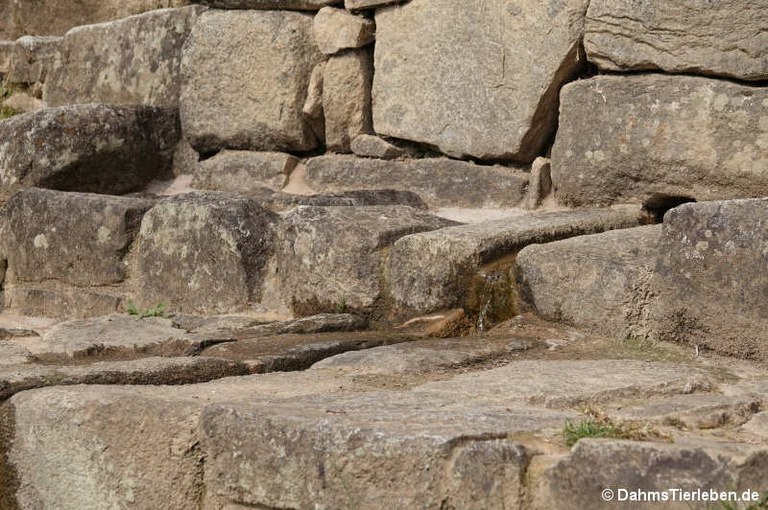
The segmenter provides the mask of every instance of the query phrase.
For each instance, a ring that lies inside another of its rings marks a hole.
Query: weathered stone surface
[[[610,412],[611,416],[624,420],[637,421],[645,423],[649,422],[693,429],[710,429],[722,427],[728,425],[741,425],[748,421],[760,408],[761,400],[754,396],[742,396],[738,397],[715,394],[698,394],[696,395],[677,395],[632,405],[623,406],[614,411]]]
[[[353,138],[351,143],[350,148],[355,155],[362,157],[369,157],[390,160],[405,156],[406,152],[402,149],[374,135],[362,134]]]
[[[523,298],[532,305],[536,312],[546,318],[580,326],[619,339],[648,336],[650,308],[652,297],[651,283],[661,231],[661,226],[647,226],[573,238],[548,244],[532,245],[522,250],[517,256],[517,272]]]
[[[28,83],[45,82],[48,74],[52,68],[59,50],[62,38],[58,37],[42,37],[24,36],[15,41],[14,47],[8,71],[7,80],[12,83]]]
[[[464,338],[452,339],[427,339],[370,348],[363,350],[356,350],[336,355],[314,364],[311,368],[315,370],[329,369],[356,374],[385,374],[424,373],[469,365],[499,358],[510,353],[525,350],[533,345],[529,342],[506,339],[495,339],[478,342],[474,339]]]
[[[150,307],[160,302],[165,303],[169,310],[194,313],[219,313],[243,310],[260,299],[265,266],[273,247],[273,215],[251,200],[223,193],[208,192],[175,196],[160,202],[144,216],[138,239],[136,267],[138,296],[137,303],[144,307]]]
[[[256,188],[267,188],[277,191],[281,190],[285,185],[289,175],[299,162],[298,158],[285,153],[271,152],[229,151],[223,151],[214,157],[199,163],[196,168],[192,184],[193,188],[219,191],[238,192],[248,192]]]
[[[325,207],[332,206],[370,206],[393,205],[403,205],[419,209],[427,209],[426,205],[417,194],[410,191],[381,189],[377,190],[353,190],[334,193],[311,195],[294,195],[286,193],[272,193],[269,198],[260,199],[264,204],[276,209],[292,208],[300,205]]]
[[[0,340],[0,367],[8,365],[19,365],[27,363],[32,360],[32,353],[22,345],[13,341],[4,340]],[[7,335],[3,335],[4,338]]]
[[[527,198],[525,206],[529,209],[535,209],[539,207],[547,196],[552,192],[551,163],[548,158],[539,157],[532,163],[530,182]]]
[[[60,284],[50,281],[41,285],[18,283],[7,286],[4,291],[4,306],[24,315],[60,318],[82,318],[100,316],[123,311],[123,294],[121,290],[110,287],[86,288]]]
[[[768,23],[768,13],[760,0],[749,0],[737,3],[719,2],[704,6],[696,0],[674,0],[661,3],[625,0],[597,0],[590,2],[586,20],[584,43],[588,58],[602,69],[612,71],[630,71],[659,69],[669,72],[681,73],[685,72],[728,77],[746,80],[768,80],[768,34],[764,30]]]
[[[315,41],[320,51],[327,55],[331,55],[345,49],[360,48],[374,41],[375,26],[374,22],[363,17],[355,15],[343,9],[331,7],[322,7],[314,18],[313,31]]]
[[[233,149],[299,151],[313,149],[318,143],[302,113],[312,69],[323,58],[312,40],[312,17],[306,14],[284,11],[210,11],[200,15],[185,46],[182,62],[181,118],[184,134],[196,150],[203,153],[226,148]]]
[[[665,492],[669,499],[665,502],[626,501],[622,503],[641,510],[661,508],[682,509],[711,507],[711,501],[693,505],[690,501],[672,499],[675,494],[670,489],[694,490],[737,491],[739,495],[745,490],[750,489],[758,492],[768,484],[768,450],[765,446],[728,443],[710,443],[681,441],[671,444],[609,440],[586,439],[578,442],[571,454],[544,471],[539,487],[534,496],[534,507],[538,510],[561,510],[577,508],[612,509],[620,507],[618,489]],[[606,488],[612,489],[612,500],[606,501],[602,497]]]
[[[57,0],[25,0],[21,1],[13,1],[12,14],[16,32],[20,35],[65,35],[71,28],[114,20],[123,18],[155,9],[178,7],[188,4],[188,0],[85,0],[63,3]]]
[[[768,410],[755,415],[750,421],[743,425],[743,429],[768,441]]]
[[[190,32],[193,22],[202,9],[195,7],[186,7],[179,9],[166,9],[131,17],[123,20],[95,25],[83,26],[69,32],[62,40],[59,58],[53,67],[44,90],[44,100],[52,106],[95,102],[109,104],[141,104],[154,106],[177,107],[181,88],[180,75],[181,49]]]
[[[0,43],[4,40],[11,40],[17,37],[16,27],[13,22],[12,13],[12,5],[11,0],[0,0]],[[1,56],[0,60],[2,60]]]
[[[345,313],[322,313],[296,319],[259,325],[238,331],[236,335],[238,339],[272,335],[301,334],[315,334],[329,332],[352,332],[362,330],[367,327],[367,323],[363,318],[353,314]]]
[[[32,188],[19,192],[10,199],[6,206],[12,238],[7,240],[9,268],[9,282],[43,282],[47,280],[55,280],[78,286],[97,286],[117,283],[125,280],[127,263],[125,259],[144,214],[155,202],[148,200],[79,193],[70,193]]]
[[[351,141],[359,135],[372,132],[371,105],[371,85],[373,70],[370,51],[358,50],[331,56],[325,65],[323,85],[323,107],[325,122],[325,140],[328,151],[347,153],[351,151]]]
[[[579,235],[591,234],[613,229],[639,226],[639,211],[635,209],[599,210],[588,210],[535,214],[477,224],[450,227],[430,232],[411,235],[399,239],[393,246],[390,257],[389,270],[393,298],[398,305],[423,311],[429,311],[463,305],[471,290],[474,278],[482,265],[517,252],[529,244],[549,242]]]
[[[8,74],[15,49],[15,41],[0,40],[0,73],[4,78]],[[2,9],[2,1],[0,0],[0,9]]]
[[[200,355],[245,362],[252,373],[264,373],[276,371],[286,371],[305,370],[322,359],[350,351],[367,350],[380,346],[413,340],[413,337],[407,335],[375,332],[284,334],[250,339],[246,339],[220,344],[205,350]]]
[[[449,222],[409,207],[399,206],[372,206],[368,207],[300,207],[284,217],[277,255],[278,275],[284,300],[296,310],[316,307],[328,311],[339,307],[366,308],[373,305],[382,292],[381,272],[385,249],[402,236],[446,226]]]
[[[53,386],[65,386],[82,384],[123,385],[174,385],[200,383],[226,377],[246,375],[249,371],[246,365],[240,362],[209,357],[151,357],[134,360],[99,362],[86,365],[59,366],[47,364],[0,367],[0,400],[5,400],[22,391]]]
[[[661,339],[678,341],[712,349],[724,354],[745,358],[768,360],[768,237],[768,199],[755,199],[683,205],[666,213],[660,243],[654,290],[659,294],[654,308],[655,336]]]
[[[45,103],[26,92],[14,92],[9,98],[3,101],[0,105],[11,109],[20,113],[30,113],[40,111],[46,107]]]
[[[377,133],[429,144],[452,156],[471,156],[482,159],[511,159],[529,163],[540,153],[556,125],[558,91],[561,86],[575,74],[583,63],[578,52],[588,0],[570,0],[554,3],[529,2],[510,5],[505,1],[414,0],[401,6],[378,10],[373,91],[373,108],[374,127]]]
[[[354,396],[316,396],[263,404],[211,405],[202,414],[203,448],[209,452],[204,477],[210,496],[229,503],[284,508],[326,507],[372,509],[385,505],[400,508],[438,508],[441,504],[462,508],[515,508],[522,504],[522,479],[529,459],[525,448],[506,437],[511,434],[560,426],[570,414],[536,409],[510,409],[497,400],[495,404],[460,401],[441,406],[433,399],[392,393],[368,393]]]
[[[416,192],[429,206],[480,207],[502,207],[518,205],[524,198],[528,183],[528,174],[513,168],[498,166],[482,166],[471,163],[441,158],[418,159],[405,161],[388,161],[348,156],[330,156],[314,157],[307,162],[306,179],[308,186],[319,192],[359,189],[381,189],[392,188]]]
[[[39,112],[14,117],[0,123],[0,196],[7,195],[21,187],[37,186],[62,190],[118,194],[134,191],[153,179],[166,175],[170,170],[173,148],[179,137],[176,112],[155,108],[134,106],[124,107],[91,104],[47,109]]]
[[[303,106],[302,111],[314,134],[320,141],[324,142],[325,138],[325,123],[323,107],[323,85],[325,65],[325,61],[316,64],[310,76],[306,98]]]
[[[338,2],[338,0],[191,0],[192,2],[222,9],[274,9],[317,10],[327,5],[333,4]]]
[[[418,395],[440,395],[454,402],[465,401],[492,401],[503,395],[508,405],[527,405],[551,408],[582,408],[588,405],[598,405],[621,399],[645,399],[655,396],[685,394],[713,389],[713,379],[705,372],[696,368],[672,363],[628,360],[600,360],[526,361],[517,361],[503,367],[485,371],[459,375],[448,380],[426,383],[413,390]]]
[[[572,83],[563,88],[559,130],[552,152],[552,176],[558,200],[569,205],[605,204],[648,200],[658,196],[687,197],[699,200],[714,200],[768,195],[768,90],[705,78],[649,75],[645,76],[603,76]]]
[[[400,3],[405,0],[344,0],[345,9],[354,10],[375,9],[387,5],[392,5],[390,4]]]
[[[140,319],[126,314],[122,315],[115,315],[67,321],[55,325],[43,335],[39,342],[26,344],[32,353],[41,358],[68,357],[73,358],[134,356],[138,354],[153,355],[181,354],[203,341],[202,337],[190,335],[185,331],[174,327],[172,322],[168,319],[156,317]]]

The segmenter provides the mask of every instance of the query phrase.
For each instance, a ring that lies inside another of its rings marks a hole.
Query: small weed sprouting
[[[566,445],[570,447],[583,438],[605,438],[639,440],[658,440],[671,441],[671,437],[661,433],[648,424],[626,423],[613,422],[606,414],[589,408],[584,411],[587,417],[579,422],[566,421],[563,433]]]
[[[739,505],[738,503],[730,502],[720,502],[720,510],[768,510],[768,494],[765,494],[761,500],[748,506]]]
[[[337,303],[335,307],[336,313],[340,314],[345,313],[348,311],[348,306],[346,300],[346,298],[342,297],[340,301]]]
[[[141,319],[152,317],[165,317],[165,304],[161,302],[157,304],[153,307],[145,310],[139,310],[135,303],[131,300],[126,301],[125,309],[126,313],[132,316],[135,316]]]

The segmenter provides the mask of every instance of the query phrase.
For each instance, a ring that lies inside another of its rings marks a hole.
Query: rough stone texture
[[[10,69],[11,62],[15,51],[15,41],[10,41],[0,40],[0,74],[4,77],[6,76]],[[0,0],[0,10],[2,4],[2,0]]]
[[[399,158],[405,156],[406,151],[392,144],[381,138],[374,135],[363,134],[355,137],[352,141],[350,148],[355,155],[362,157],[369,157],[389,160]]]
[[[315,334],[329,332],[352,332],[362,330],[367,327],[367,322],[357,315],[345,313],[323,313],[280,322],[258,325],[238,331],[235,336],[239,339],[259,337],[260,336],[293,334],[297,335],[304,334]]]
[[[14,92],[11,96],[0,104],[0,106],[4,106],[12,109],[20,113],[30,113],[40,111],[46,107],[45,103],[33,96],[25,92]]]
[[[695,505],[685,501],[671,501],[673,494],[668,489],[734,491],[740,494],[745,490],[761,491],[768,483],[768,450],[765,446],[728,443],[701,443],[681,441],[674,444],[588,439],[578,442],[571,454],[544,471],[538,491],[534,494],[535,508],[539,510],[561,510],[577,508],[612,509],[625,505],[641,510],[663,508],[677,509],[708,508],[706,501]],[[630,490],[665,491],[671,500],[666,502],[606,502],[600,496],[607,487],[614,490],[614,498],[618,497],[617,488],[625,488]]]
[[[768,440],[768,410],[755,415],[752,419],[743,426],[743,429],[764,439],[764,440]]]
[[[178,7],[185,5],[190,2],[183,0],[83,0],[63,3],[58,0],[13,0],[12,14],[16,32],[20,35],[24,34],[33,35],[65,35],[71,28],[125,18],[132,15],[155,9]]]
[[[267,188],[277,191],[281,190],[285,185],[289,175],[299,162],[298,158],[285,153],[269,152],[229,151],[223,151],[212,158],[199,163],[195,171],[192,186],[198,189],[235,192],[247,192],[257,188]]]
[[[4,340],[0,340],[0,370],[7,365],[19,365],[27,363],[33,358],[31,352],[20,344],[12,341]]]
[[[532,163],[530,182],[527,198],[525,206],[529,209],[535,209],[539,207],[543,201],[552,191],[551,166],[550,159],[539,157]]]
[[[381,374],[386,375],[412,373],[421,373],[444,370],[483,362],[529,348],[532,344],[518,340],[496,339],[479,342],[471,338],[456,338],[454,339],[434,339],[416,340],[405,343],[368,348],[364,350],[356,350],[336,355],[314,364],[312,370],[331,369],[356,374]]]
[[[16,116],[0,123],[0,196],[9,194],[18,188],[36,186],[61,190],[116,194],[134,191],[154,179],[166,175],[170,170],[172,153],[179,136],[175,112],[156,108],[133,106],[80,105],[67,107],[53,108],[30,114]]]
[[[24,36],[15,41],[7,78],[10,83],[28,83],[45,82],[46,78],[54,63],[59,50],[62,38],[58,37],[40,37]]]
[[[338,2],[338,0],[191,0],[192,2],[217,8],[228,9],[256,9],[275,10],[284,9],[307,10],[318,10],[327,5],[333,4]]]
[[[235,149],[301,151],[316,148],[317,140],[302,114],[312,69],[323,58],[312,40],[312,17],[302,13],[282,11],[209,11],[200,16],[185,46],[182,62],[181,118],[184,134],[197,151],[203,153],[225,148]]]
[[[372,132],[371,106],[371,85],[373,70],[370,51],[365,50],[347,52],[330,57],[325,66],[323,85],[323,107],[325,122],[325,140],[328,151],[347,153],[351,152],[351,142],[359,135]]]
[[[650,307],[653,296],[651,284],[661,230],[661,226],[648,226],[609,232],[527,247],[518,254],[517,263],[518,277],[523,297],[539,314],[548,319],[580,326],[619,339],[648,336]]]
[[[28,348],[40,358],[62,357],[81,358],[104,356],[112,357],[141,354],[148,355],[182,354],[203,340],[188,334],[183,330],[174,327],[171,320],[157,317],[141,319],[125,314],[67,321],[55,325],[43,335],[39,342],[28,344]]]
[[[266,262],[272,251],[274,216],[253,201],[222,193],[209,192],[176,196],[160,202],[144,216],[138,239],[136,266],[138,302],[142,307],[150,307],[160,302],[165,303],[169,310],[194,313],[221,313],[242,310],[259,300]]]
[[[315,41],[320,51],[327,55],[331,55],[345,49],[360,48],[374,41],[375,26],[374,22],[341,9],[330,7],[322,7],[314,18],[313,31]]]
[[[394,244],[391,252],[389,266],[392,294],[398,305],[423,311],[429,311],[463,305],[472,284],[472,280],[483,264],[514,254],[529,244],[549,242],[574,236],[597,233],[612,229],[633,227],[639,225],[639,211],[630,209],[616,210],[594,210],[545,213],[492,221],[484,223],[450,227],[430,232],[411,235],[401,238]]]
[[[16,27],[13,22],[12,13],[12,5],[11,0],[0,0],[0,41],[5,40],[11,40],[17,37]]]
[[[389,161],[349,156],[329,156],[314,157],[307,162],[306,175],[307,184],[317,192],[359,189],[381,189],[392,188],[415,192],[430,206],[477,207],[503,207],[516,206],[523,200],[528,184],[528,174],[513,168],[498,166],[481,166],[471,163],[441,158],[432,158],[401,161]]]
[[[404,5],[378,10],[373,91],[373,113],[375,132],[382,134],[429,144],[452,156],[471,156],[482,159],[509,159],[530,162],[540,153],[556,126],[558,90],[584,63],[578,52],[588,0],[567,0],[559,2],[521,2],[513,5],[504,0],[476,0],[457,2],[453,0],[414,0]]]
[[[768,360],[768,229],[768,199],[755,199],[683,205],[670,211],[666,214],[660,242],[654,289],[658,295],[654,310],[656,337],[700,346],[738,357]]]
[[[249,371],[246,365],[236,361],[205,357],[184,358],[153,357],[127,361],[98,362],[87,365],[59,366],[53,365],[31,365],[0,367],[0,400],[5,400],[20,392],[43,387],[85,384],[134,385],[171,385],[199,383],[226,377],[246,375]]]
[[[6,241],[10,282],[43,282],[47,280],[55,280],[78,286],[95,286],[113,284],[123,281],[126,276],[126,265],[125,256],[129,250],[144,213],[153,205],[152,201],[133,198],[53,191],[33,188],[20,192],[11,198],[6,206],[12,238]]]
[[[42,285],[26,284],[18,284],[9,285],[4,291],[4,306],[24,315],[60,318],[80,318],[100,316],[123,311],[123,296],[121,290],[108,287],[92,288],[88,289],[69,285],[62,285],[49,281]]]
[[[586,20],[584,43],[588,58],[602,69],[610,71],[631,71],[657,69],[675,73],[691,73],[730,77],[745,80],[768,80],[768,35],[765,31],[768,21],[765,4],[759,0],[748,0],[734,4],[727,2],[702,3],[697,0],[674,0],[658,3],[647,0],[596,0],[590,2]]]
[[[286,193],[274,193],[267,199],[260,199],[265,205],[277,209],[291,208],[302,205],[327,207],[332,206],[369,206],[392,205],[403,205],[419,209],[427,209],[426,205],[417,194],[407,191],[381,189],[379,190],[356,190],[334,193],[311,195],[294,195]]]
[[[354,10],[375,9],[387,5],[392,5],[390,4],[400,3],[405,0],[344,0],[345,9]]]
[[[306,118],[314,134],[320,141],[324,142],[325,138],[325,123],[323,107],[323,85],[325,65],[325,61],[316,64],[310,76],[306,100],[302,108],[302,113]]]
[[[278,275],[284,300],[295,309],[305,306],[318,306],[323,309],[333,310],[339,307],[366,308],[373,305],[382,292],[382,267],[385,249],[402,236],[447,226],[449,222],[411,208],[402,206],[372,206],[368,207],[301,207],[284,217],[277,256]]]
[[[755,396],[741,396],[737,397],[714,394],[700,394],[696,395],[678,395],[636,404],[623,406],[615,411],[610,412],[611,417],[616,417],[623,421],[627,420],[645,423],[649,422],[665,425],[670,425],[692,429],[713,429],[723,427],[727,425],[736,426],[744,424],[760,409],[761,399]]]
[[[605,204],[646,200],[659,196],[678,196],[707,200],[763,196],[768,194],[768,89],[741,85],[707,78],[648,75],[644,76],[602,76],[569,84],[562,90],[560,124],[552,155],[552,176],[558,200],[569,205]]]
[[[350,351],[367,350],[383,345],[411,341],[413,337],[385,332],[358,332],[352,333],[286,334],[241,340],[220,344],[205,350],[200,355],[245,362],[252,373],[263,373],[275,371],[286,371],[305,370],[317,362],[325,358]]]
[[[181,84],[180,75],[181,49],[190,32],[193,22],[202,9],[195,7],[156,11],[118,21],[80,27],[71,31],[63,38],[58,59],[52,69],[44,90],[44,100],[51,106],[97,102],[108,104],[142,104],[156,106],[177,107]]]
[[[651,397],[694,393],[713,389],[713,378],[702,370],[674,363],[600,359],[596,360],[557,360],[517,361],[502,367],[474,373],[462,374],[445,381],[430,382],[413,389],[414,393],[421,396],[441,396],[453,402],[468,402],[493,401],[502,395],[508,405],[538,406],[556,409],[577,409],[623,399],[647,399]]]

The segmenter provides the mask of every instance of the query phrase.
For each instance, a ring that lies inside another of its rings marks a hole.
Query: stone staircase
[[[768,175],[768,13],[757,1],[701,6],[690,0],[642,6],[636,2],[599,0],[548,2],[397,0],[84,0],[70,7],[54,0],[0,2],[0,509],[433,508],[437,509],[768,508]]]

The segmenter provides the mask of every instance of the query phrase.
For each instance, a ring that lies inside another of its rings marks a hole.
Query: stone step
[[[569,499],[587,509],[605,487],[652,487],[670,480],[699,487],[764,487],[765,446],[742,443],[702,443],[694,431],[679,431],[675,443],[582,439],[571,452],[558,439],[566,422],[579,420],[578,408],[666,395],[684,397],[692,391],[716,391],[723,373],[701,364],[615,360],[569,361],[513,361],[501,368],[466,372],[446,370],[439,359],[429,368],[403,373],[396,357],[369,356],[360,368],[378,362],[379,372],[357,371],[347,362],[317,367],[310,371],[257,375],[177,387],[82,386],[49,388],[18,393],[2,409],[3,477],[10,490],[2,494],[4,504],[64,508],[87,507],[89,501],[136,505],[142,508],[182,508],[244,506],[302,508],[320,504],[335,508],[384,508],[394,501],[399,508],[438,506],[445,501],[458,508],[566,508]],[[589,492],[567,480],[583,480]],[[474,341],[464,339],[465,350]]]
[[[548,319],[579,326],[615,338],[644,338],[650,335],[648,319],[652,297],[651,284],[662,226],[654,225],[614,231],[564,240],[546,244],[528,246],[519,253],[517,259],[517,271],[522,297],[539,314]]]
[[[549,242],[565,238],[616,229],[634,227],[640,224],[642,216],[638,208],[608,210],[595,209],[534,214],[468,225],[449,227],[434,231],[406,236],[396,242],[391,251],[389,269],[393,298],[398,306],[425,312],[468,305],[477,314],[478,303],[468,303],[473,299],[483,298],[476,295],[484,290],[472,288],[483,284],[476,280],[482,265],[513,256],[528,244]],[[514,282],[506,272],[514,261],[510,258],[506,264],[487,272],[486,276],[494,272],[507,281],[505,293],[514,293]],[[499,311],[506,320],[516,307],[513,296],[506,305],[511,310]]]

